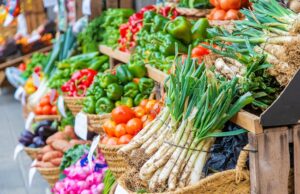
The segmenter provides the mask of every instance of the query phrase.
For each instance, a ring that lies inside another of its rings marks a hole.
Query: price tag
[[[115,194],[127,194],[129,193],[118,184],[115,191]]]
[[[61,115],[66,118],[67,117],[65,109],[63,96],[59,96],[58,99],[58,103],[57,101],[58,105],[58,109]]]
[[[28,43],[32,43],[37,41],[41,38],[40,34],[36,34],[32,35],[28,40]]]
[[[38,160],[34,160],[31,165],[31,167],[29,171],[29,188],[31,186],[34,175],[35,175],[37,170],[34,166],[36,165],[37,161]]]
[[[21,86],[19,86],[16,91],[15,90],[14,97],[15,99],[20,101],[23,93],[25,93],[25,91],[23,87]]]
[[[83,0],[82,5],[82,11],[83,15],[91,15],[91,1],[89,0]]]
[[[50,93],[50,103],[53,104],[55,100],[56,94],[56,90],[54,89],[52,89]]]
[[[88,163],[91,170],[92,168],[92,162],[93,154],[95,151],[97,147],[100,140],[100,135],[99,135],[95,137],[94,136],[93,141],[90,148],[88,155]]]
[[[34,72],[32,75],[33,79],[34,86],[38,88],[40,85],[40,78],[38,74]]]
[[[80,112],[76,115],[75,120],[75,134],[81,138],[81,139],[86,140],[87,140],[87,132],[88,134],[87,125],[87,115],[81,112]]]
[[[25,122],[25,130],[30,130],[31,125],[35,116],[36,115],[32,112],[30,112]]]
[[[14,159],[15,161],[18,155],[24,148],[25,147],[21,144],[18,144],[15,148],[14,153],[14,157],[13,155]]]

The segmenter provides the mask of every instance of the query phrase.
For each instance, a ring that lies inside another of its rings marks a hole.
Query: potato
[[[47,145],[43,147],[39,153],[44,154],[48,152],[53,151],[53,148],[49,145]]]
[[[70,142],[70,143],[72,146],[72,147],[78,144],[85,144],[86,142],[87,141],[83,140],[72,139]]]
[[[50,151],[52,152],[48,152],[44,154],[42,160],[43,162],[47,162],[51,160],[51,159],[60,158],[63,156],[63,153],[59,151]]]
[[[68,136],[63,132],[58,132],[56,133],[48,138],[47,137],[46,143],[49,145],[51,145],[53,141],[60,139],[65,140],[67,140]]]
[[[55,166],[60,166],[62,159],[63,158],[54,158],[56,159],[52,159],[50,162]]]
[[[67,136],[71,139],[77,139],[76,134],[75,136],[74,128],[72,126],[68,125],[69,126],[66,126],[63,132],[66,134],[67,134]]]
[[[67,151],[70,147],[70,145],[68,141],[64,140],[56,140],[51,143],[53,144],[51,144],[54,149],[59,151],[63,152]]]
[[[34,167],[41,168],[49,168],[58,167],[54,165],[50,162],[45,162],[39,161],[39,163],[38,161]]]

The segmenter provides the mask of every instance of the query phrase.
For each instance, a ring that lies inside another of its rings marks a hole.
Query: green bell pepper
[[[169,21],[170,20],[160,15],[155,15],[154,19],[153,20],[153,24],[151,30],[153,32],[163,31],[163,30],[165,26]]]
[[[131,108],[132,106],[133,108],[133,99],[129,97],[121,97],[121,100],[116,102],[116,104],[115,102],[116,107],[121,105],[125,105]]]
[[[97,114],[108,113],[110,113],[115,107],[114,103],[109,99],[107,97],[103,97],[99,99],[96,103],[95,107],[96,107],[95,109]]]
[[[130,82],[124,86],[124,95],[125,97],[129,97],[133,98],[139,93],[139,89],[138,84],[137,84],[133,82]]]
[[[192,39],[192,35],[191,31],[192,25],[186,18],[182,16],[178,16],[172,21],[167,24],[166,28],[167,32],[177,39],[181,40],[185,43],[188,44],[190,43]]]
[[[88,67],[91,68],[89,69],[100,70],[103,64],[109,60],[109,57],[107,55],[103,55],[101,56],[96,58],[94,62]]]
[[[120,85],[116,83],[111,83],[113,84],[108,85],[107,90],[106,88],[107,97],[112,100],[119,100],[123,94],[123,87]]]
[[[148,95],[146,94],[140,94],[136,95],[136,97],[134,99],[134,106],[139,106],[141,102],[143,99],[147,99],[148,97]]]
[[[138,85],[139,89],[139,91],[143,94],[147,94],[147,95],[151,94],[152,91],[154,86],[154,81],[152,79],[148,78],[141,78],[139,81]]]
[[[84,101],[83,104],[83,111],[86,113],[90,114],[94,114],[95,112],[95,107],[96,101],[94,96],[87,96]]]
[[[116,75],[121,83],[126,83],[130,82],[133,78],[133,77],[128,68],[128,65],[121,65],[117,67],[116,71]]]
[[[101,87],[105,89],[105,88],[109,87],[107,86],[113,83],[118,83],[118,79],[117,76],[107,73],[108,74],[103,74],[100,78],[100,82],[99,82]]]
[[[144,13],[143,20],[143,27],[142,29],[147,31],[149,32],[152,26],[152,24],[150,23],[152,23],[154,18],[157,14],[155,12],[151,11],[148,11]]]
[[[192,36],[193,41],[199,39],[202,41],[207,37],[207,28],[209,27],[209,23],[207,18],[200,18],[193,26],[191,30]]]
[[[144,64],[140,62],[132,62],[134,63],[129,63],[128,66],[128,68],[131,74],[135,77],[140,78],[145,76],[147,72],[147,70]]]
[[[157,36],[159,39],[163,44],[161,44],[160,43],[159,50],[164,56],[168,56],[175,55],[175,50],[176,44],[178,47],[178,51],[181,53],[187,53],[188,49],[187,48],[183,43],[178,40],[177,40],[169,34],[164,34],[166,33],[159,32]]]
[[[103,89],[100,87],[95,87],[94,90],[94,96],[96,99],[100,99],[100,98],[105,96],[105,92],[104,89]]]
[[[106,62],[101,66],[100,71],[103,72],[110,68],[110,64],[107,62]]]

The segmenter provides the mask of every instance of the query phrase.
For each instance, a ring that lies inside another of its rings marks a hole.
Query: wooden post
[[[250,134],[249,137],[249,141],[251,148],[258,151],[250,153],[250,165],[251,187],[251,194],[288,194],[288,180],[290,168],[289,142],[288,139],[288,127],[281,127],[279,128],[266,129],[263,134],[256,134],[258,135]]]
[[[300,125],[296,125],[295,127],[294,125],[293,132],[294,150],[294,176],[295,190],[295,194],[300,194]]]

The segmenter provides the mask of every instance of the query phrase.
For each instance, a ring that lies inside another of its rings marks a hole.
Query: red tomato
[[[146,117],[148,118],[143,122],[143,127],[144,127],[154,120],[155,119],[151,116]]]
[[[146,105],[145,109],[148,114],[151,110],[152,110],[156,103],[156,100],[149,100]]]
[[[134,83],[138,84],[140,80],[139,78],[134,78],[133,81]]]
[[[45,115],[51,115],[51,106],[50,105],[46,105],[42,107],[42,114]]]
[[[135,135],[136,134],[143,128],[143,124],[141,120],[138,118],[134,118],[130,120],[129,120],[127,124],[126,125],[126,132],[131,135]]]
[[[195,58],[202,57],[209,54],[210,53],[208,49],[205,48],[200,45],[196,47],[192,50],[192,58]]]
[[[127,134],[122,136],[119,138],[118,144],[120,145],[124,144],[128,144],[133,137],[132,135]]]
[[[25,63],[21,63],[18,67],[18,69],[22,72],[26,70],[26,64]]]
[[[107,143],[109,139],[109,137],[108,136],[104,136],[102,140],[101,141],[102,144],[107,144]]]
[[[120,137],[126,134],[126,124],[118,124],[116,127],[114,132],[115,136],[119,138]]]
[[[51,114],[54,115],[58,114],[57,113],[57,107],[56,106],[52,106],[51,110]]]
[[[35,107],[34,111],[36,115],[40,115],[44,113],[43,112],[42,107],[38,105],[38,106]]]
[[[134,108],[135,116],[139,118],[140,118],[145,115],[145,111],[143,107],[139,106]]]
[[[110,137],[107,142],[108,145],[117,145],[119,140],[118,138],[114,137]]]
[[[240,12],[237,10],[231,9],[227,11],[225,16],[225,20],[236,20],[240,19]]]
[[[109,120],[105,122],[102,127],[103,127],[104,130],[107,135],[111,137],[115,135],[114,132],[116,127],[116,123],[114,121],[110,120]]]
[[[224,20],[225,19],[226,11],[219,9],[217,10],[216,10],[212,17],[213,20]]]
[[[237,9],[237,10],[241,8],[241,4],[242,4],[241,0],[219,0],[220,6],[221,9],[226,11],[230,9]]]
[[[214,7],[219,8],[220,8],[220,5],[219,0],[210,0],[210,2]]]
[[[144,109],[146,105],[147,105],[148,101],[148,99],[143,99],[140,104],[139,106],[143,107]]]
[[[134,118],[135,115],[133,110],[127,106],[122,105],[117,107],[112,111],[111,116],[112,114],[112,118],[117,124],[122,123],[127,123],[130,119]]]
[[[44,96],[40,101],[40,105],[43,106],[50,105],[50,98],[48,96]]]

